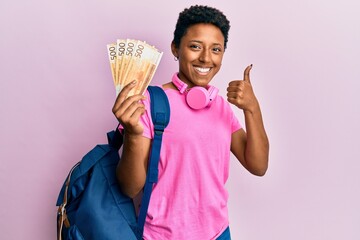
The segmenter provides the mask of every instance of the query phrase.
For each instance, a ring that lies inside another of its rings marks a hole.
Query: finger
[[[234,105],[238,104],[239,101],[241,101],[239,98],[230,96],[231,97],[227,97],[227,101],[232,104],[236,104]]]
[[[227,98],[236,99],[242,99],[243,97],[243,92],[228,92],[227,94]]]
[[[135,113],[140,110],[140,111],[144,111],[142,109],[146,110],[145,109],[145,105],[139,102],[134,102],[126,108],[123,112],[124,113],[119,113],[117,114],[122,114],[118,117],[126,121],[132,119]]]
[[[238,80],[236,84],[229,84],[228,88],[227,89],[228,92],[234,92],[243,91],[245,87],[245,81],[241,80],[239,82]]]
[[[117,99],[126,99],[128,95],[131,90],[131,89],[135,87],[137,82],[135,81],[137,80],[133,80],[133,81],[124,86],[123,88],[118,95]]]
[[[247,66],[245,70],[244,71],[244,81],[250,82],[250,70],[251,70],[253,65],[252,64],[248,66]]]
[[[229,83],[229,87],[235,87],[239,85],[240,85],[241,80],[235,80],[230,82]]]
[[[113,109],[118,109],[122,103],[127,97],[132,88],[135,87],[136,83],[136,79],[125,86],[118,95],[114,104]]]
[[[139,103],[140,100],[144,100],[146,97],[140,94],[139,94],[128,97],[124,100],[119,100],[120,98],[116,101],[114,106],[112,110],[116,117],[120,117],[124,112],[128,111],[128,108],[132,105]]]
[[[236,99],[238,95],[234,93],[229,92],[228,94],[227,92],[227,98],[230,99]]]
[[[130,122],[132,125],[136,125],[139,121],[140,120],[140,116],[144,114],[146,110],[145,107],[138,107],[133,113],[131,116],[131,118]]]

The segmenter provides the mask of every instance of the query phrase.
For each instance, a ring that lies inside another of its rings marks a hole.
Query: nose
[[[204,49],[201,53],[199,57],[199,61],[204,62],[209,62],[211,58],[210,56],[210,52],[206,49]]]

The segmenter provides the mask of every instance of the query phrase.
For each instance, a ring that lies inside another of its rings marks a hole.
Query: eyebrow
[[[199,40],[190,40],[190,42],[202,43],[200,44],[204,43],[203,42]],[[212,45],[217,45],[222,46],[222,44],[220,43],[212,43]]]

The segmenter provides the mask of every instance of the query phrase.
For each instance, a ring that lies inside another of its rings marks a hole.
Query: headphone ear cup
[[[202,87],[197,86],[190,89],[186,96],[186,101],[187,103],[191,108],[196,110],[205,108],[210,106],[212,102],[216,97],[219,91],[218,89],[213,86],[210,86],[208,90]]]
[[[187,93],[186,98],[187,103],[192,109],[196,109],[196,110],[204,108],[207,106],[210,100],[208,91],[205,88],[196,86],[196,87],[191,88]]]

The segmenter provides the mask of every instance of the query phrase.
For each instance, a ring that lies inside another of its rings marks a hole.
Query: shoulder
[[[233,112],[230,104],[223,96],[219,95],[217,95],[212,104],[216,105],[220,109],[227,112]]]

